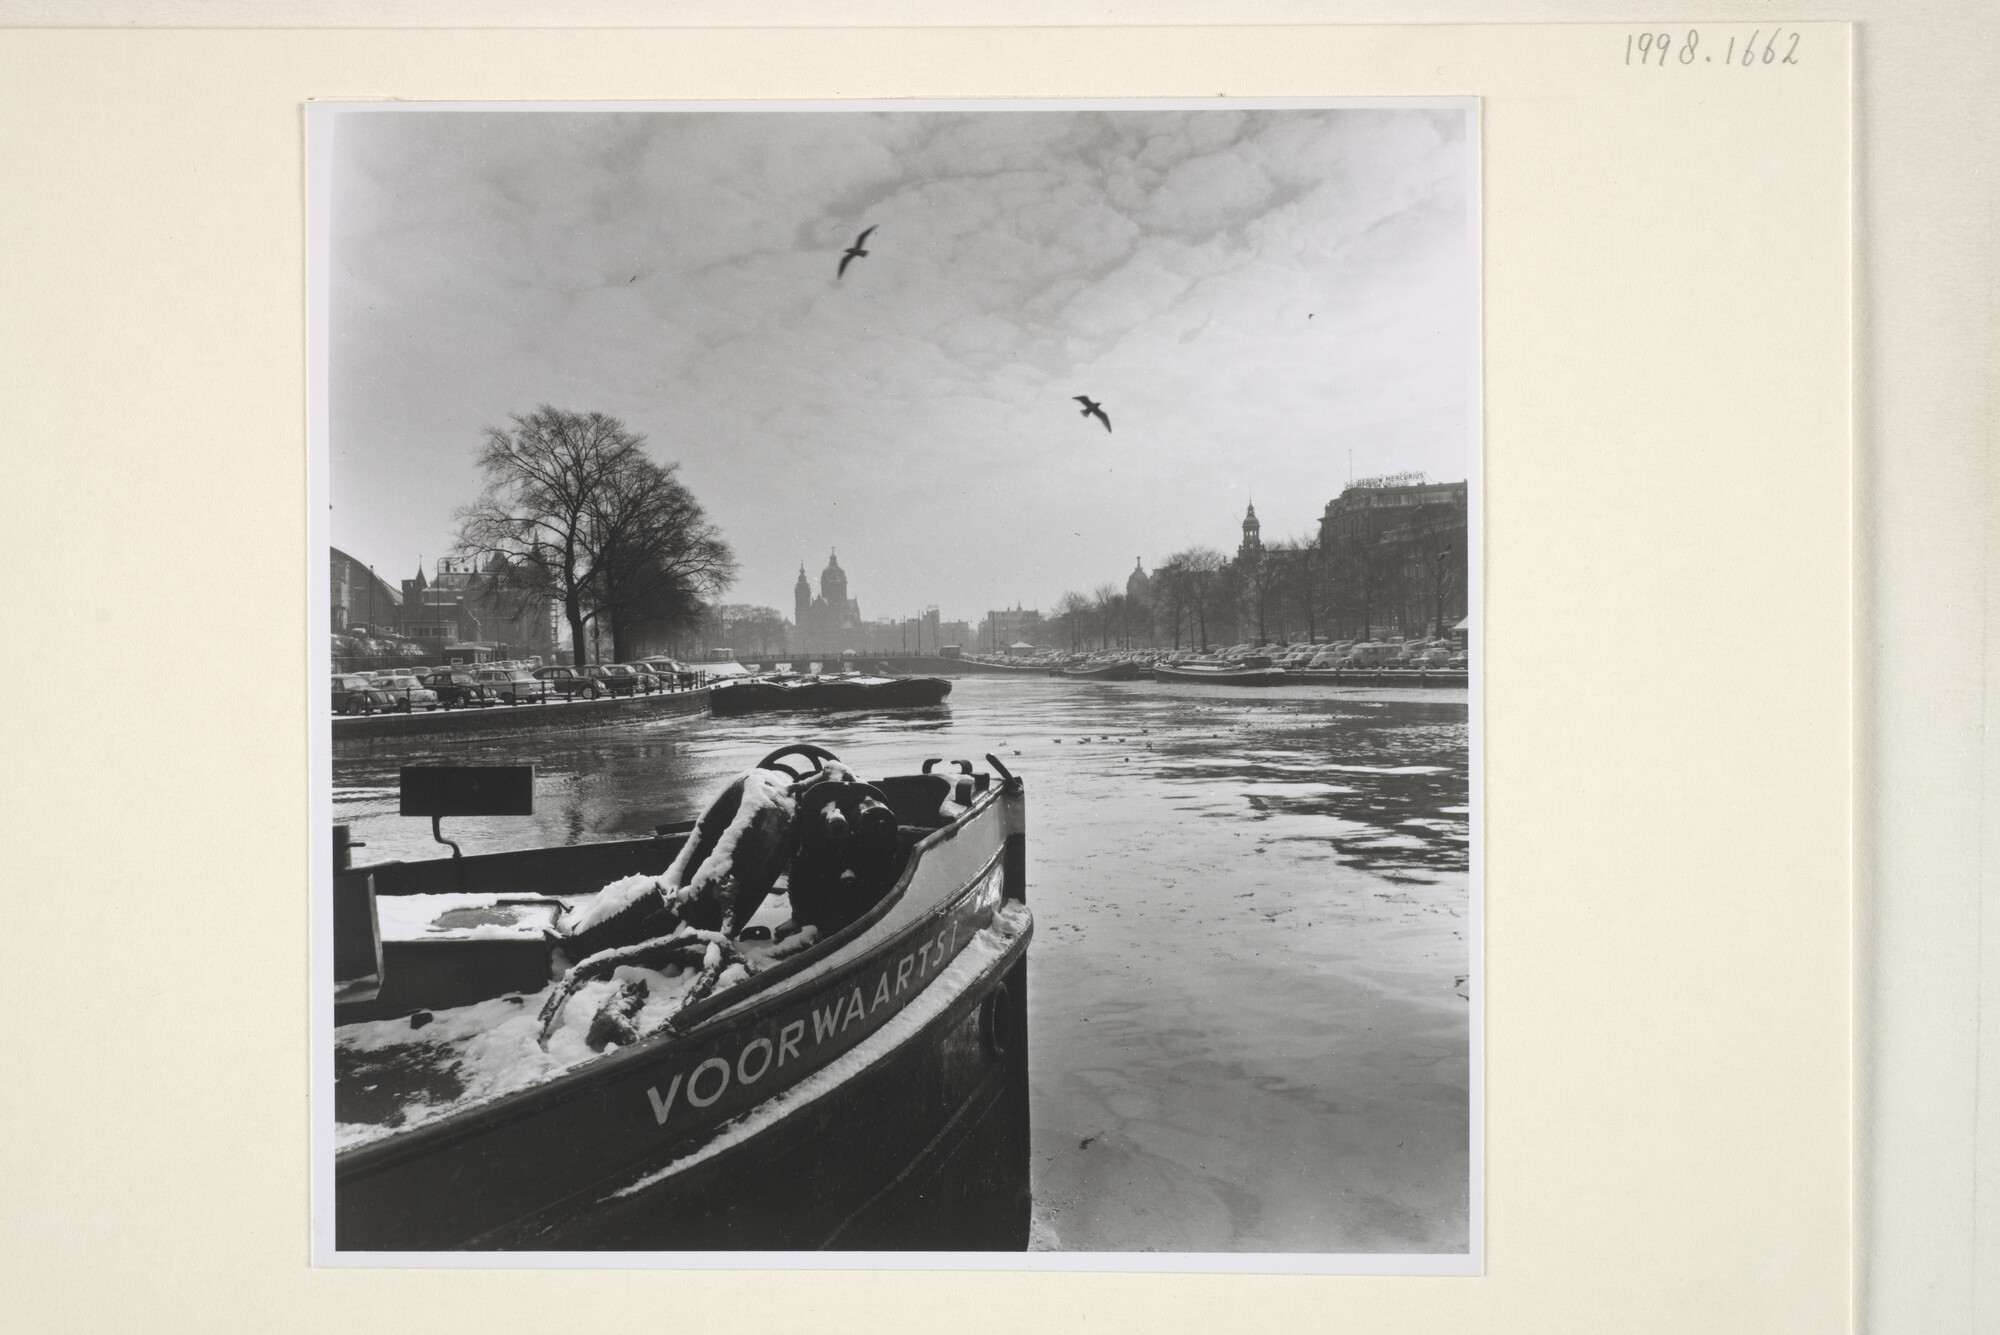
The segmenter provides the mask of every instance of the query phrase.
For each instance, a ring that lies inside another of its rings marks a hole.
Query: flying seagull
[[[844,276],[844,272],[853,259],[868,256],[870,252],[864,248],[869,236],[877,229],[876,225],[872,225],[859,234],[854,244],[843,253],[837,272],[837,278]]]
[[[1112,430],[1110,421],[1100,404],[1083,395],[1079,395],[1072,398],[1084,405],[1081,414],[1086,417],[1094,416],[1100,420],[1108,433]]]

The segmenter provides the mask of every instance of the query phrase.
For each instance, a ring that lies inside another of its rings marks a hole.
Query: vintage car
[[[399,708],[408,713],[418,709],[435,710],[441,707],[442,701],[438,693],[424,685],[413,671],[393,671],[374,675],[376,685],[396,698]]]
[[[376,684],[365,675],[358,674],[336,674],[332,680],[332,711],[337,714],[365,714],[394,711],[402,706],[396,696]]]
[[[484,707],[495,702],[495,697],[488,687],[481,684],[471,672],[459,669],[441,669],[424,674],[420,679],[425,686],[436,693],[442,708],[449,709],[463,707]]]
[[[576,698],[595,699],[607,693],[607,688],[584,669],[564,666],[553,666],[536,670],[533,675],[550,698]]]
[[[607,671],[615,675],[619,675],[628,672],[637,680],[640,693],[649,694],[667,689],[671,683],[670,679],[664,678],[654,670],[641,663],[607,665]]]
[[[475,679],[492,693],[495,699],[514,705],[537,702],[545,698],[542,684],[534,675],[523,669],[489,668],[476,670]]]
[[[641,695],[644,685],[639,674],[627,665],[617,664],[595,664],[582,669],[586,674],[601,684],[606,692],[613,697]]]
[[[669,657],[654,656],[633,665],[653,674],[670,687],[686,687],[695,684],[696,676],[692,669]]]

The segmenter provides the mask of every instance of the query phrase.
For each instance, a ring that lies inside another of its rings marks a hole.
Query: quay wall
[[[356,716],[337,716],[332,720],[334,744],[384,739],[505,736],[547,731],[585,729],[659,717],[708,712],[710,691],[705,688],[651,695],[463,709]]]

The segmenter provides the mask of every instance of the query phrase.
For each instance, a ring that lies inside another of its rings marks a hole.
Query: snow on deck
[[[375,904],[381,938],[385,941],[492,939],[541,939],[545,928],[554,925],[556,909],[548,900],[534,901],[532,896],[497,896],[491,893],[446,893],[438,894],[377,896]],[[587,897],[570,897],[565,902],[577,904]],[[533,902],[504,902],[511,899]]]
[[[584,1041],[598,1009],[628,978],[645,980],[649,997],[634,1023],[642,1035],[666,1019],[692,984],[699,970],[669,967],[665,972],[623,965],[609,978],[584,984],[568,1002],[545,1052],[539,1044],[539,1013],[550,989],[430,1012],[430,1022],[414,1030],[407,1016],[336,1027],[335,1149],[362,1144],[538,1084],[613,1051],[593,1052]],[[496,895],[385,896],[377,900],[385,939],[391,939],[390,918],[399,924],[397,939],[422,939],[437,913],[493,906]],[[766,901],[752,923],[773,927],[790,917],[789,901],[779,894]],[[771,941],[737,941],[738,948],[755,960],[781,948]],[[750,976],[739,964],[722,973],[715,989],[718,994]],[[517,938],[521,935],[489,924],[447,934],[459,938],[491,931]],[[596,895],[564,896],[573,907],[586,910]]]

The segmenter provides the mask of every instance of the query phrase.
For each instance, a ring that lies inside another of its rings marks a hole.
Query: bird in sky
[[[872,225],[860,233],[853,245],[844,252],[837,271],[837,279],[843,277],[846,269],[853,259],[868,256],[870,252],[864,248],[869,236],[877,229],[877,225]]]
[[[1072,397],[1084,405],[1081,415],[1087,417],[1094,416],[1102,422],[1108,434],[1112,429],[1110,421],[1100,404],[1083,395],[1078,395]]]

